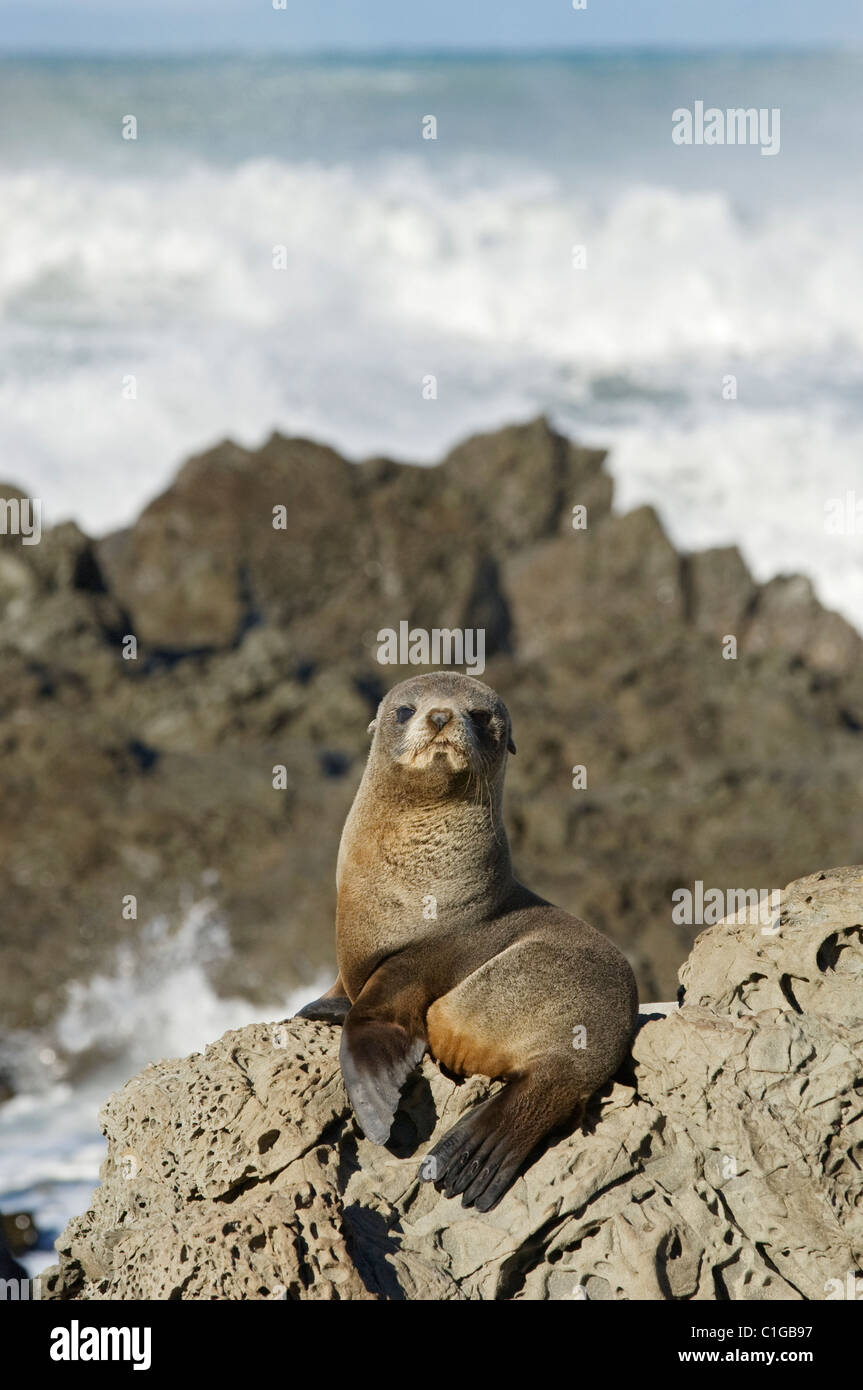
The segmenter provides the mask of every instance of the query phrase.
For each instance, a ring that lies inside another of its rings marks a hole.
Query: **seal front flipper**
[[[400,1024],[376,1019],[364,1019],[354,1025],[351,1012],[343,1031],[340,1048],[340,1064],[343,1078],[357,1119],[366,1137],[378,1144],[385,1144],[389,1137],[403,1085],[423,1056],[426,1044],[423,1037],[412,1036],[410,1031]]]
[[[296,1013],[294,1017],[335,1024],[343,1023],[352,1006],[340,975],[333,986],[322,996],[306,1005]]]
[[[357,1119],[367,1138],[380,1145],[387,1142],[405,1081],[422,1059],[427,1041],[424,1017],[427,1000],[415,976],[409,952],[390,959],[372,975],[359,995],[345,1022],[340,1047],[340,1064],[343,1078]]]

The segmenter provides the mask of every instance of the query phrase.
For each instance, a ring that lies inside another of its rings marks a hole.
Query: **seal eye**
[[[487,728],[491,719],[491,712],[481,709],[469,710],[469,717],[478,725],[482,728]]]
[[[415,713],[415,708],[408,706],[401,706],[396,711],[396,718],[398,722],[402,724],[407,722]]]

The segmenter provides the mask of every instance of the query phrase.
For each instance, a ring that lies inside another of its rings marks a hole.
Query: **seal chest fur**
[[[508,710],[494,691],[476,679],[447,671],[414,676],[391,690],[378,707],[368,763],[343,831],[337,865],[337,982],[326,995],[305,1007],[298,1016],[344,1023],[340,1049],[341,1070],[357,1120],[369,1140],[387,1143],[404,1083],[426,1051],[453,1072],[504,1079],[504,1088],[466,1114],[425,1157],[420,1175],[469,1205],[488,1211],[507,1189],[530,1154],[547,1134],[575,1117],[584,1101],[616,1072],[628,1050],[638,1010],[634,974],[620,951],[600,932],[534,894],[514,878],[502,816],[502,791],[508,753],[515,753]]]

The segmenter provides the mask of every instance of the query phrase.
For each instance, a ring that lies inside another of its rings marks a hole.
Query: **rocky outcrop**
[[[821,1299],[843,1295],[848,1273],[860,1270],[863,1246],[863,866],[818,874],[791,884],[775,922],[729,920],[701,934],[680,975],[686,991],[681,1009],[644,1017],[627,1065],[590,1107],[583,1126],[547,1146],[494,1211],[484,1216],[418,1181],[418,1167],[433,1137],[491,1089],[482,1078],[455,1084],[427,1059],[407,1087],[390,1145],[374,1147],[357,1131],[339,1075],[337,1028],[295,1020],[229,1033],[202,1054],[150,1067],[109,1100],[102,1117],[110,1148],[90,1210],[72,1222],[58,1243],[60,1262],[43,1280],[43,1296],[61,1299],[248,1298],[327,1299]]]
[[[863,845],[863,646],[848,623],[821,608],[805,579],[781,578],[759,587],[733,548],[680,556],[649,507],[617,516],[602,452],[578,448],[539,420],[468,440],[432,469],[377,459],[354,466],[321,445],[274,436],[256,453],[226,443],[190,461],[130,529],[95,543],[70,523],[46,532],[38,546],[0,535],[0,895],[0,1013],[6,1027],[54,1026],[68,981],[111,970],[114,951],[158,918],[177,925],[190,902],[206,897],[227,923],[233,950],[209,967],[216,988],[267,1004],[333,967],[334,866],[338,837],[367,752],[366,727],[383,690],[407,672],[375,661],[375,633],[404,619],[419,627],[485,627],[489,660],[484,676],[512,708],[519,754],[508,773],[507,816],[517,870],[530,886],[605,929],[631,956],[645,997],[667,997],[692,936],[671,918],[671,892],[699,879],[710,885],[771,888],[825,863],[857,860]],[[573,506],[586,507],[587,529],[572,529]],[[587,787],[572,788],[575,765],[586,767]],[[737,639],[736,660],[722,656],[726,636]],[[123,659],[126,636],[137,638],[135,659]]]

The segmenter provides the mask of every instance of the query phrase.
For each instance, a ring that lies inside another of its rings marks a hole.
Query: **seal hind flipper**
[[[569,1118],[578,1107],[580,1097],[562,1093],[559,1082],[551,1105],[547,1078],[538,1071],[513,1077],[501,1092],[472,1109],[445,1135],[423,1160],[420,1171],[421,1179],[432,1182],[450,1198],[462,1194],[462,1205],[486,1212],[495,1207],[517,1176],[522,1166],[545,1135]]]
[[[294,1015],[294,1017],[334,1024],[343,1023],[352,1006],[340,974],[333,986],[321,996],[306,1005]]]
[[[359,1016],[355,1018],[353,1011],[347,1018],[340,1045],[340,1064],[342,1074],[355,1115],[366,1137],[375,1143],[383,1145],[388,1140],[404,1083],[421,1059],[425,1050],[425,1038],[411,1035],[410,1031],[400,1023]]]

